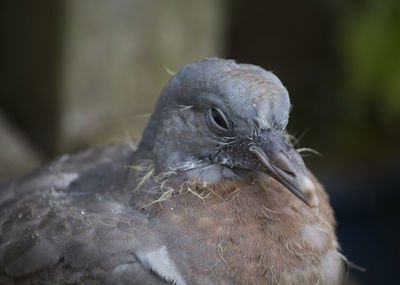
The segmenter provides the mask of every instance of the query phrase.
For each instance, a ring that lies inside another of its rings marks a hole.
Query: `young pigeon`
[[[163,89],[137,149],[130,143],[115,144],[101,149],[91,149],[71,156],[65,155],[27,175],[0,185],[0,284],[278,284],[340,284],[342,265],[335,232],[335,221],[328,197],[323,188],[305,166],[299,154],[286,140],[285,129],[291,107],[287,90],[275,75],[255,65],[238,64],[231,60],[210,58],[182,67]]]

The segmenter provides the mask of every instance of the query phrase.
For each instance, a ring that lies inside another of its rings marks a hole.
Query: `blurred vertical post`
[[[57,1],[45,0],[41,1],[2,1],[0,11],[1,61],[0,110],[7,119],[0,126],[6,125],[13,127],[3,128],[0,135],[11,139],[2,139],[0,146],[0,171],[2,180],[25,172],[43,158],[91,146],[130,138],[138,139],[161,90],[173,73],[181,66],[203,57],[223,56],[224,46],[225,0],[173,0],[169,1],[117,0],[63,0]],[[4,169],[9,163],[11,144],[35,151],[20,152],[19,161],[32,160],[23,167],[15,167],[11,175]]]
[[[166,70],[176,71],[182,65],[207,56],[221,55],[224,12],[222,1],[207,0],[205,1],[185,0],[165,1],[161,0],[143,1],[117,0],[119,1],[96,0],[86,1],[74,0],[65,2],[65,16],[66,20],[64,45],[60,113],[60,142],[57,151],[65,151],[74,148],[126,138],[125,133],[134,138],[139,137],[162,87],[171,76]]]
[[[147,120],[146,114],[151,113],[153,105],[163,86],[171,76],[166,70],[177,71],[181,65],[195,61],[202,57],[222,56],[225,13],[224,0],[179,0],[167,1],[159,0],[147,1],[113,0],[66,0],[60,1],[8,1],[2,4],[2,33],[3,81],[0,99],[0,108],[49,156],[89,146],[126,138],[125,132],[138,139]]]

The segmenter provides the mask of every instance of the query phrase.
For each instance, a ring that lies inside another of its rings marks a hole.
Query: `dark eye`
[[[213,107],[209,110],[208,115],[208,119],[211,126],[220,131],[226,131],[228,130],[230,126],[229,122],[224,114],[220,109]]]

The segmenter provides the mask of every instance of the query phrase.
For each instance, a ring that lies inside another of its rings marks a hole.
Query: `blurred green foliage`
[[[399,131],[395,132],[393,128],[397,129],[400,121],[400,0],[371,1],[343,1],[340,8],[342,17],[339,26],[338,35],[345,74],[345,87],[344,98],[352,124],[352,129],[358,128],[358,132],[367,132],[364,136],[370,137],[382,132],[391,136],[398,136]]]

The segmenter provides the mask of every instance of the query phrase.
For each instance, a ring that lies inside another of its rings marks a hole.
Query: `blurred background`
[[[179,67],[203,57],[217,56],[259,65],[276,73],[289,90],[293,106],[289,131],[298,138],[298,147],[311,147],[323,155],[306,157],[305,162],[327,188],[338,220],[338,235],[345,257],[365,271],[350,268],[346,284],[396,284],[400,250],[400,166],[400,0],[283,1],[195,0],[134,0],[68,0],[48,1],[2,1],[0,5],[0,182],[21,174],[62,153],[122,140],[139,138],[162,87]]]

